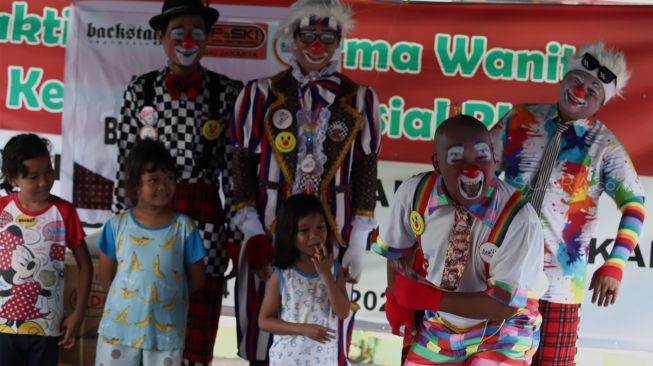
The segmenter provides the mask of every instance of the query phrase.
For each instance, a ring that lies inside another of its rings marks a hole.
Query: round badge
[[[305,173],[309,173],[313,172],[316,166],[316,162],[312,155],[313,154],[309,154],[307,155],[306,155],[302,161],[301,160],[300,167],[301,171]]]
[[[202,127],[202,136],[211,141],[217,139],[220,134],[222,131],[222,126],[217,120],[211,119],[204,123]]]
[[[424,230],[425,227],[423,218],[421,214],[417,211],[412,210],[410,214],[410,224],[412,229],[415,234],[419,236],[423,234]]]
[[[279,129],[285,129],[289,127],[291,125],[292,121],[292,114],[286,109],[280,109],[273,113],[272,119],[274,126],[278,128]]]
[[[153,126],[149,125],[146,125],[141,128],[139,132],[139,137],[143,140],[148,139],[155,140],[155,142],[158,138],[158,134],[157,131]]]
[[[498,249],[497,245],[491,242],[486,242],[482,244],[481,244],[479,248],[479,253],[481,257],[482,260],[486,263],[490,263],[494,254],[495,254]]]
[[[281,132],[276,136],[275,141],[275,145],[278,150],[284,153],[290,152],[295,148],[296,144],[296,138],[292,133],[288,132]]]
[[[144,106],[139,113],[138,118],[140,122],[146,125],[154,125],[156,122],[156,110],[151,106]]]
[[[327,134],[330,139],[335,142],[342,142],[346,138],[349,131],[348,127],[343,121],[337,121],[329,125],[327,129]]]

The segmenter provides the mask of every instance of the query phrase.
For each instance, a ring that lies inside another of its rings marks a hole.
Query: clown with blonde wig
[[[292,40],[295,47],[289,68],[273,76],[248,82],[237,101],[230,131],[234,154],[234,203],[237,210],[234,222],[244,233],[245,244],[242,250],[236,285],[236,307],[239,341],[239,355],[253,363],[268,361],[268,349],[273,335],[258,329],[257,321],[266,281],[272,270],[271,257],[276,215],[280,203],[292,194],[305,193],[316,195],[324,208],[331,244],[350,285],[361,279],[362,261],[370,231],[376,226],[374,212],[376,201],[377,157],[380,149],[381,121],[377,95],[372,89],[358,84],[339,72],[339,64],[334,57],[343,38],[353,27],[350,8],[336,0],[300,0],[292,5],[287,16],[280,25],[277,38]],[[338,362],[344,365],[353,319],[347,319],[336,327],[339,346]]]
[[[599,110],[617,96],[622,97],[630,76],[623,52],[605,47],[602,42],[582,46],[577,53],[569,57],[568,70],[560,84],[558,102],[554,104],[531,104],[515,106],[492,130],[496,158],[505,174],[506,181],[527,195],[539,214],[544,232],[545,245],[544,268],[549,281],[549,288],[540,300],[540,311],[543,317],[540,348],[533,359],[533,365],[574,365],[580,305],[587,287],[592,292],[592,302],[605,307],[614,304],[618,298],[625,263],[637,244],[645,214],[644,205],[644,191],[627,151],[615,135],[596,117]],[[604,263],[590,276],[587,266],[589,246],[597,221],[599,197],[606,192],[621,211],[621,218],[611,253]]]

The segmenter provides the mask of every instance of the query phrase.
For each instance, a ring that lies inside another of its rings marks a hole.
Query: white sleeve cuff
[[[250,206],[247,206],[242,208],[237,211],[234,217],[234,223],[243,234],[245,243],[252,237],[260,234],[264,234],[265,231],[255,208]]]
[[[366,248],[369,234],[377,225],[377,223],[375,219],[371,217],[361,216],[357,215],[353,217],[352,224],[352,230],[350,234],[349,241],[349,246],[357,247],[365,249]]]

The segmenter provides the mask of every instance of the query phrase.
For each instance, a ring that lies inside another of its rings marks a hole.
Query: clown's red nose
[[[473,179],[478,177],[481,173],[481,171],[478,167],[474,166],[467,166],[462,169],[462,174],[468,178],[469,178]]]
[[[314,42],[310,47],[310,51],[314,54],[319,54],[323,53],[324,49],[322,44],[319,42]]]
[[[580,85],[578,85],[573,88],[573,93],[575,97],[579,98],[583,98],[586,96],[586,92],[585,88]]]
[[[190,49],[190,48],[194,47],[194,41],[191,39],[184,39],[181,44],[182,47],[186,49]]]

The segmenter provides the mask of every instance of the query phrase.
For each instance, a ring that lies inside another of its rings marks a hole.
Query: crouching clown
[[[470,116],[457,115],[443,122],[434,135],[435,153],[432,160],[436,172],[424,173],[408,179],[398,189],[373,250],[387,258],[389,262],[386,314],[395,333],[399,333],[401,328],[415,335],[403,365],[529,365],[539,341],[538,327],[542,320],[537,308],[539,296],[548,286],[543,270],[543,238],[538,217],[522,195],[495,177],[494,164],[488,131],[481,122]],[[424,252],[424,271],[405,265],[419,248]],[[415,325],[414,314],[423,310],[423,316]]]

